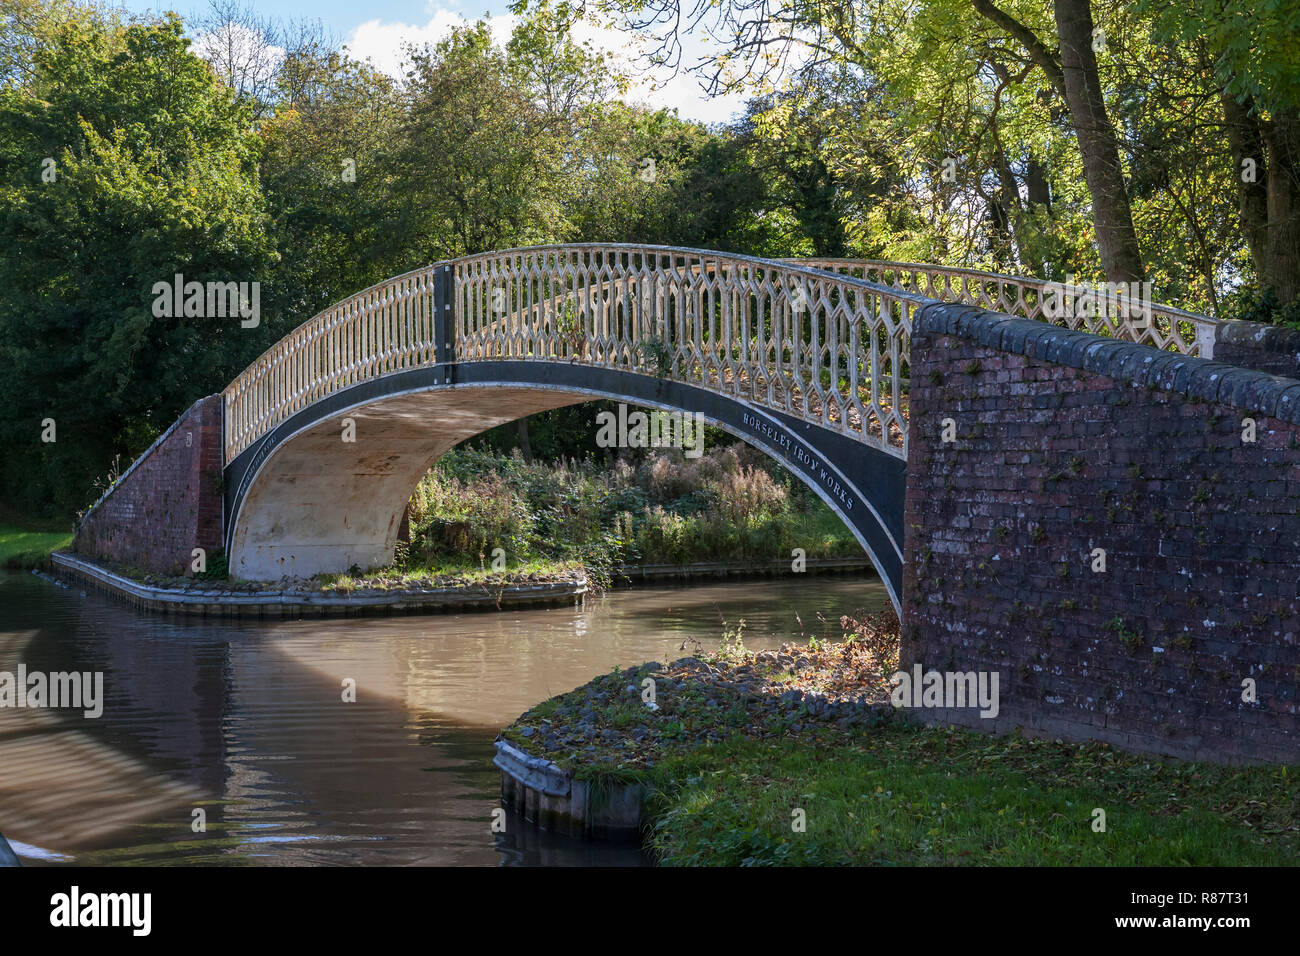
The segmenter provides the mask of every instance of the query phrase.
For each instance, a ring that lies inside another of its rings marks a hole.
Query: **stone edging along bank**
[[[270,617],[483,610],[542,605],[560,605],[582,601],[589,588],[585,576],[578,575],[575,580],[529,584],[393,590],[358,590],[343,594],[291,588],[249,592],[226,588],[167,588],[144,584],[67,553],[55,552],[50,556],[56,574],[97,588],[138,608],[196,615]]]
[[[769,562],[742,561],[698,562],[686,565],[651,564],[621,567],[616,572],[615,587],[619,576],[632,581],[656,581],[668,579],[702,579],[731,577],[786,576],[792,573],[790,560],[783,559]],[[864,553],[861,557],[827,558],[805,558],[806,573],[851,573],[876,570]]]
[[[494,743],[497,753],[492,763],[501,771],[501,798],[503,806],[545,831],[582,839],[635,842],[642,838],[648,789],[642,782],[605,781],[598,787],[590,781],[577,779],[574,774],[546,758],[530,754],[503,738]],[[792,691],[781,696],[775,704],[785,710],[806,709],[810,712],[809,720],[829,721],[839,713],[874,715],[875,719],[907,720],[908,714],[898,714],[889,704],[847,705],[848,711],[835,711],[836,704],[820,694]]]
[[[0,835],[0,867],[17,867],[21,866],[19,859],[1,833]]]
[[[501,772],[502,804],[544,830],[587,839],[637,840],[652,821],[645,814],[656,789],[673,778],[675,771],[664,771],[663,763],[682,753],[741,735],[753,740],[774,740],[809,730],[815,739],[842,740],[857,727],[878,725],[901,717],[888,700],[885,669],[897,645],[897,623],[891,613],[840,625],[854,630],[855,640],[843,643],[782,644],[780,649],[755,652],[733,648],[724,654],[682,658],[671,663],[650,662],[600,675],[580,687],[537,704],[505,728],[497,738],[494,763]],[[654,689],[652,702],[642,698],[648,681]]]
[[[261,592],[219,587],[161,587],[136,581],[79,556],[64,552],[54,552],[49,559],[56,575],[93,586],[140,609],[208,616],[248,616],[261,617],[342,615],[368,613],[415,613],[495,610],[533,606],[556,606],[582,602],[591,590],[585,576],[577,575],[574,580],[498,586],[484,585],[392,590],[360,589],[345,593],[299,588],[272,588]],[[618,574],[633,580],[647,581],[760,575],[769,576],[789,573],[788,561],[771,562],[710,562],[687,565],[651,565],[618,569]],[[868,558],[807,559],[807,572],[848,573],[873,570]]]
[[[495,742],[497,753],[493,762],[502,772],[501,796],[504,806],[547,831],[577,838],[629,841],[639,840],[646,789],[641,783],[607,783],[597,792],[590,781],[575,779],[572,773],[561,768],[549,760],[526,753],[505,740]]]

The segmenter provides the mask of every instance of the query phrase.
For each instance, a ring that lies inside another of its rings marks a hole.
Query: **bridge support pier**
[[[1000,705],[996,717],[982,718],[976,709],[921,708],[920,718],[999,732],[1016,729],[1070,739],[1098,739],[1129,750],[1227,762],[1300,760],[1300,605],[1295,578],[1300,562],[1300,520],[1294,476],[1300,468],[1300,382],[952,304],[921,309],[914,326],[907,481],[902,666],[951,673],[999,674]]]
[[[80,555],[157,574],[178,576],[192,573],[195,548],[203,549],[205,561],[219,554],[223,547],[223,398],[218,394],[197,401],[142,455],[85,516],[78,528],[71,550]]]

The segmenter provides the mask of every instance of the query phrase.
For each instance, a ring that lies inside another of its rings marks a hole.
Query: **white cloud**
[[[423,25],[375,19],[362,23],[352,32],[347,42],[353,56],[371,61],[377,68],[394,77],[400,77],[405,44],[435,43],[447,35],[452,28],[469,22],[463,15],[430,3],[431,19]],[[731,95],[711,98],[704,95],[696,78],[683,73],[673,77],[666,71],[652,75],[642,75],[634,70],[635,82],[625,99],[630,102],[645,103],[655,107],[676,108],[681,117],[707,122],[724,122],[744,107],[744,95]],[[625,33],[583,22],[574,26],[574,40],[590,42],[592,48],[613,54],[626,64],[633,63],[638,51],[636,40]],[[495,41],[504,45],[518,20],[517,16],[504,14],[486,17]],[[688,60],[697,53],[689,40],[685,45]]]
[[[574,39],[580,42],[588,41],[594,48],[604,50],[620,58],[634,78],[634,83],[625,99],[631,102],[645,103],[657,108],[675,108],[681,117],[707,122],[724,122],[743,108],[745,96],[741,95],[709,97],[704,94],[697,78],[682,72],[675,76],[667,69],[645,75],[635,62],[644,45],[641,39],[623,32],[580,21],[573,29]],[[691,62],[703,47],[691,38],[684,41],[684,61]]]
[[[384,22],[378,19],[366,21],[358,26],[348,38],[347,44],[353,56],[362,60],[370,60],[375,67],[395,78],[400,77],[405,47],[409,45],[421,46],[427,43],[435,43],[449,34],[454,27],[463,25],[469,21],[459,14],[439,8],[427,23],[422,26],[399,22]],[[487,18],[495,40],[500,43],[507,40],[517,19],[512,14]]]
[[[626,98],[634,102],[645,102],[656,107],[676,108],[680,116],[708,123],[726,122],[736,113],[742,111],[746,97],[740,94],[710,97],[705,96],[696,77],[682,73],[663,82],[656,88],[652,82],[643,82],[634,87]]]

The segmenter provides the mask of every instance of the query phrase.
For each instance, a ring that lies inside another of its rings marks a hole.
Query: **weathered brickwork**
[[[186,412],[83,519],[71,550],[91,558],[107,560],[155,573],[171,575],[190,574],[193,548],[204,548],[210,561],[223,547],[222,506],[222,400],[219,394],[200,400]]]
[[[1252,322],[1237,321],[1227,323],[1220,327],[1214,349],[1214,361],[1277,375],[1300,378],[1300,329],[1272,327]]]
[[[1001,703],[997,719],[980,719],[973,710],[917,712],[923,718],[950,720],[999,732],[1017,728],[1075,739],[1098,738],[1132,750],[1223,761],[1300,761],[1300,600],[1300,414],[1300,383],[959,306],[931,306],[918,312],[912,341],[911,420],[906,502],[903,664],[948,671],[998,671]],[[1243,442],[1243,418],[1254,418],[1256,441]],[[1254,680],[1258,702],[1243,702],[1245,679]],[[1105,550],[1105,572],[1094,572],[1095,549]],[[955,426],[955,441],[942,441],[945,418]]]

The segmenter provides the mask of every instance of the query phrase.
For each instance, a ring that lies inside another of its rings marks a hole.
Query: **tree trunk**
[[[1066,101],[1081,153],[1086,183],[1089,188],[1099,254],[1109,282],[1142,280],[1146,272],[1135,232],[1117,142],[1107,114],[1093,47],[1093,22],[1089,0],[1053,0],[1060,48],[1060,59],[1033,31],[998,7],[992,0],[971,0],[974,10],[1016,39]]]
[[[1089,0],[1054,0],[1055,16],[1060,44],[1061,68],[1064,90],[1081,152],[1085,178],[1091,195],[1093,216],[1101,260],[1108,282],[1139,282],[1146,276],[1134,225],[1117,143],[1107,114],[1093,46],[1093,22]]]
[[[533,460],[527,417],[517,419],[517,428],[521,454],[525,462],[531,464]]]
[[[1264,132],[1264,141],[1268,148],[1267,191],[1267,251],[1260,284],[1273,290],[1279,303],[1288,304],[1300,296],[1300,109],[1294,107],[1275,112]]]
[[[1016,229],[1022,220],[1019,186],[999,141],[995,127],[994,134],[996,146],[994,163],[999,185],[992,198],[991,213],[994,228],[1001,238],[998,244],[1005,247],[1005,260],[1010,264],[1023,264],[1025,258],[1023,245],[1016,234]]]
[[[1039,205],[1045,208],[1050,215],[1051,211],[1051,202],[1049,181],[1044,167],[1037,159],[1030,158],[1027,162],[1026,171],[1027,201],[1030,208]]]
[[[1233,159],[1233,175],[1237,185],[1239,218],[1257,276],[1262,278],[1267,270],[1268,226],[1268,195],[1267,168],[1262,133],[1256,116],[1252,115],[1253,104],[1249,99],[1244,103],[1240,103],[1224,90],[1221,96],[1225,116],[1227,137]],[[1254,162],[1253,181],[1243,180],[1243,162],[1247,158]]]

